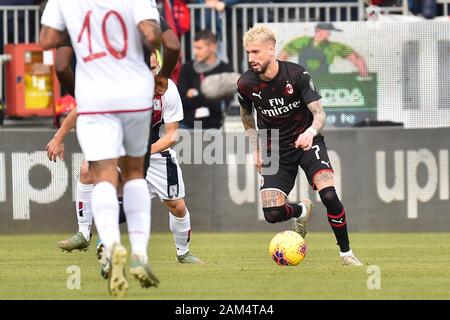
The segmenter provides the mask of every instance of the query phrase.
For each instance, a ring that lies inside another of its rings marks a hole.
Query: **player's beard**
[[[263,64],[258,64],[255,66],[250,66],[253,70],[254,72],[258,74],[262,74],[266,72],[267,69],[269,64],[270,64],[270,61]]]

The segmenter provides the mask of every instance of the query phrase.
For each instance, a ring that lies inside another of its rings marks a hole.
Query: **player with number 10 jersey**
[[[78,103],[77,136],[95,185],[91,197],[92,211],[99,236],[106,250],[106,257],[112,262],[108,285],[110,293],[114,296],[122,296],[127,293],[128,285],[125,273],[127,251],[121,244],[119,225],[119,206],[117,198],[117,189],[119,182],[117,166],[121,160],[123,187],[123,203],[132,250],[130,273],[138,279],[143,287],[157,286],[159,282],[149,266],[147,251],[150,232],[150,200],[147,183],[143,176],[142,168],[147,150],[147,139],[149,135],[154,87],[154,78],[144,61],[144,43],[150,48],[159,45],[160,40],[159,13],[154,0],[111,0],[107,1],[95,0],[72,1],[62,0],[49,0],[42,17],[42,28],[40,36],[40,45],[46,50],[57,47],[66,37],[67,29],[77,60],[75,83],[75,95]]]
[[[76,70],[76,97],[79,114],[105,112],[115,112],[145,109],[151,106],[153,94],[154,79],[143,58],[143,45],[140,32],[137,27],[137,22],[148,19],[159,21],[159,14],[154,1],[144,0],[114,1],[102,1],[101,10],[91,8],[90,1],[52,1],[48,2],[42,22],[61,31],[66,28],[70,36],[78,64]],[[121,9],[120,6],[134,8],[131,10]]]

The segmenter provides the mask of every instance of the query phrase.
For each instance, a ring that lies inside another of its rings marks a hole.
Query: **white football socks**
[[[91,205],[96,227],[99,237],[106,249],[107,255],[109,257],[114,243],[120,243],[120,233],[118,221],[119,219],[119,208],[116,189],[110,182],[101,182],[96,184],[92,192]]]
[[[301,220],[305,218],[307,213],[307,209],[304,203],[302,202],[299,203],[299,204],[302,208],[302,212],[300,216],[297,218]]]
[[[150,236],[151,220],[151,202],[147,182],[145,179],[135,179],[127,182],[123,188],[123,206],[126,218],[129,237],[133,254],[139,255],[146,263],[147,261],[147,249]]]
[[[345,252],[340,252],[340,256],[341,258],[344,257],[353,255],[353,253],[351,249],[349,251]]]
[[[184,217],[180,218],[175,216],[169,212],[169,222],[170,230],[172,231],[178,256],[181,256],[189,251],[189,243],[191,230],[190,219],[190,215],[188,210],[186,207],[186,213]]]
[[[91,199],[92,193],[94,186],[93,184],[84,184],[79,181],[77,183],[76,206],[78,225],[79,228],[78,231],[81,232],[86,240],[89,241],[91,236],[91,228],[93,221],[91,203]]]

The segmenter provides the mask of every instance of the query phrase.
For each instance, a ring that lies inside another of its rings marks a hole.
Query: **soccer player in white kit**
[[[154,109],[152,119],[152,129],[150,145],[150,164],[147,170],[146,179],[149,185],[150,193],[152,199],[157,196],[165,203],[169,210],[169,226],[174,238],[177,254],[176,260],[181,263],[204,263],[189,251],[189,245],[191,230],[190,215],[184,201],[185,193],[185,187],[181,170],[176,157],[176,153],[171,147],[177,142],[179,122],[183,119],[183,108],[180,95],[174,82],[169,79],[168,88],[164,95],[154,97]],[[158,60],[158,56],[154,51],[150,58],[150,66],[151,70],[155,76],[158,74],[161,64]],[[161,136],[159,132],[162,124],[164,124],[165,133]]]
[[[143,177],[142,167],[147,149],[147,138],[149,134],[154,86],[154,77],[145,65],[142,38],[149,47],[158,47],[160,39],[159,16],[155,1],[143,0],[85,0],[81,1],[49,0],[42,17],[42,28],[40,36],[40,44],[45,51],[54,48],[66,38],[68,31],[77,60],[75,92],[77,99],[78,116],[77,121],[77,136],[95,184],[92,194],[91,204],[97,230],[111,262],[111,267],[108,285],[110,293],[114,296],[122,296],[126,294],[128,287],[125,271],[127,251],[120,241],[120,232],[118,223],[119,209],[117,194],[118,177],[117,166],[120,157],[123,165],[122,170],[124,207],[132,250],[130,273],[140,280],[142,287],[157,286],[159,282],[148,264],[147,249],[150,230],[150,198],[146,181]]]
[[[183,120],[183,108],[180,95],[175,84],[169,78],[167,91],[161,96],[157,95],[154,97],[152,121],[151,126],[152,130],[149,143],[150,149],[150,156],[149,167],[147,168],[146,179],[148,183],[151,198],[159,197],[169,209],[169,226],[174,238],[176,250],[176,260],[181,263],[203,264],[203,261],[190,252],[189,245],[191,232],[190,215],[184,201],[185,193],[185,187],[181,169],[176,158],[176,153],[171,147],[177,142],[179,121]],[[158,74],[161,64],[158,60],[157,55],[154,51],[150,58],[150,68],[155,76]],[[110,262],[106,261],[102,264],[101,275],[106,278],[109,274]],[[160,128],[163,123],[165,131],[164,135],[160,135]]]
[[[190,215],[184,201],[185,193],[185,187],[181,169],[176,158],[176,153],[171,147],[176,143],[178,135],[178,124],[183,118],[183,107],[178,90],[174,82],[169,79],[167,91],[161,96],[155,94],[154,98],[150,140],[149,145],[150,160],[146,175],[151,198],[158,197],[169,208],[169,227],[173,234],[176,250],[176,260],[181,263],[203,264],[203,261],[190,252],[189,245],[191,233]],[[157,54],[153,52],[150,57],[150,68],[153,74],[157,75],[161,67]],[[109,272],[109,261],[102,261],[102,267],[101,274],[104,278],[108,278]],[[80,174],[80,180],[89,180],[88,168],[83,168]],[[50,160],[58,155],[48,150]],[[69,120],[69,127],[63,132],[68,132],[74,128]],[[161,137],[160,130],[162,123],[166,132]],[[87,217],[85,222],[89,225],[93,224],[91,218]],[[60,143],[64,143],[65,133],[60,135]],[[75,249],[84,250],[88,248],[83,246]],[[97,245],[97,250],[102,250],[102,245]],[[99,259],[103,255],[98,251]],[[86,196],[91,197],[90,193]]]

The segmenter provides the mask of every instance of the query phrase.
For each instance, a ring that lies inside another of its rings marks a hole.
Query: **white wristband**
[[[312,136],[316,136],[318,133],[316,129],[311,126],[312,127],[310,127],[305,131],[308,131],[314,135]]]

